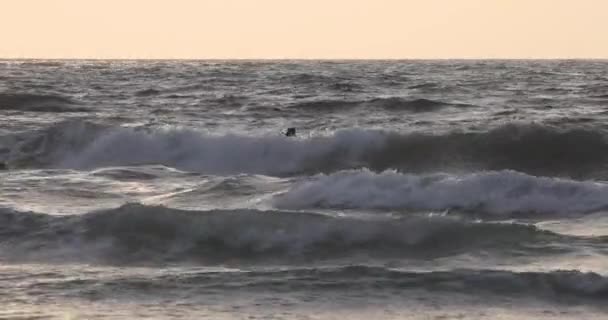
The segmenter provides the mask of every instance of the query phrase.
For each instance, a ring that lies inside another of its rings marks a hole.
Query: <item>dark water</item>
[[[284,319],[394,319],[398,318],[537,319],[605,318],[608,295],[608,81],[608,61],[396,61],[352,62],[250,61],[0,61],[0,266],[0,317],[15,319],[33,318]],[[289,138],[280,133],[288,127],[297,127],[298,136]]]

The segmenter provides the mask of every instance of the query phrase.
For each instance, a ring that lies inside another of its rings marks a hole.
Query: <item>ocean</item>
[[[172,61],[0,60],[0,319],[607,319],[608,297],[608,61]],[[297,128],[296,137],[284,136],[286,128]]]

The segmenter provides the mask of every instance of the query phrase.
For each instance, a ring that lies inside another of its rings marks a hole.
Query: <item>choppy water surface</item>
[[[135,319],[239,319],[243,318],[304,319],[457,319],[604,319],[607,312],[608,280],[608,62],[602,61],[307,61],[0,61],[0,306],[0,317],[12,319]],[[297,127],[297,138],[280,135],[286,127]]]

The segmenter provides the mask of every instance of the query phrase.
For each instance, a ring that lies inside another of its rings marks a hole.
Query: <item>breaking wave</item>
[[[483,132],[450,132],[442,134],[411,133],[401,134],[376,130],[355,129],[338,131],[329,136],[291,139],[279,136],[208,135],[199,131],[184,129],[153,129],[104,126],[82,121],[67,121],[21,136],[18,143],[11,146],[6,162],[10,168],[35,167],[86,169],[108,166],[121,166],[147,164],[160,164],[184,170],[213,174],[247,173],[273,175],[283,175],[325,173],[354,168],[368,168],[375,171],[394,169],[410,172],[495,170],[510,169],[537,175],[550,175],[597,178],[608,171],[608,142],[602,130],[580,129],[560,129],[551,126],[531,124],[511,124]]]
[[[482,223],[447,217],[412,216],[399,218],[365,219],[327,216],[314,213],[244,210],[186,211],[161,207],[128,204],[121,207],[75,216],[57,216],[0,209],[0,259],[5,262],[18,261],[86,261],[111,264],[185,262],[209,264],[237,262],[281,263],[332,260],[363,255],[368,258],[433,258],[480,251],[508,254],[512,250],[520,254],[523,250],[535,255],[561,253],[577,244],[585,245],[592,240],[557,234],[528,225],[508,223]]]
[[[276,207],[290,209],[329,208],[340,209],[395,209],[418,210],[454,210],[486,213],[498,215],[532,214],[539,215],[568,215],[588,213],[608,209],[608,185],[603,183],[585,182],[554,178],[536,177],[512,171],[488,172],[461,175],[443,174],[415,175],[389,171],[375,173],[368,170],[356,170],[318,176],[297,185],[287,192],[276,197],[275,201]]]
[[[68,98],[57,95],[23,94],[0,93],[0,110],[13,110],[35,112],[49,112],[53,113],[72,112],[86,112],[91,111],[87,108],[74,106],[75,102]]]
[[[6,140],[12,141],[12,145],[4,146],[9,150],[4,161],[7,167],[12,168],[23,168],[56,167],[64,158],[73,156],[84,149],[96,139],[106,132],[109,128],[90,122],[73,120],[71,121],[61,122],[44,129],[37,130],[20,135],[15,135]]]

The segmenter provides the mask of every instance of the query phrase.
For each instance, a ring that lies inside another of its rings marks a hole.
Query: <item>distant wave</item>
[[[314,84],[316,85],[330,83],[334,82],[340,78],[331,76],[318,73],[292,73],[290,74],[286,74],[279,79],[284,82],[290,82],[296,84]]]
[[[141,97],[145,97],[158,95],[162,92],[161,91],[154,89],[144,89],[146,90],[142,90],[135,92],[135,95]]]
[[[595,95],[591,96],[591,98],[604,99],[608,99],[608,94],[597,94],[599,95]]]
[[[313,111],[335,111],[343,109],[362,108],[378,108],[395,111],[424,112],[429,112],[438,110],[445,107],[471,107],[470,105],[455,103],[449,103],[435,100],[423,99],[415,99],[411,100],[395,97],[389,98],[379,98],[363,101],[331,100],[323,100],[297,103],[290,106],[289,108]]]
[[[278,262],[282,263],[331,260],[364,255],[371,258],[404,258],[423,259],[440,257],[463,253],[488,252],[508,254],[512,252],[545,255],[575,248],[575,244],[586,245],[602,239],[587,239],[560,235],[521,224],[470,222],[454,218],[413,216],[400,218],[368,219],[333,217],[311,213],[245,210],[184,211],[169,208],[129,204],[116,209],[104,210],[76,216],[57,216],[0,209],[0,261],[92,261],[106,263],[146,263],[187,262],[211,264],[235,261],[266,263]],[[567,244],[558,249],[560,242]]]
[[[248,98],[244,96],[232,95],[224,95],[214,100],[213,101],[213,102],[223,107],[241,107]]]
[[[338,209],[388,209],[433,210],[442,211],[451,209],[499,215],[533,214],[542,215],[576,215],[608,209],[608,184],[560,179],[535,177],[512,171],[486,172],[462,175],[438,174],[422,175],[404,174],[393,171],[376,173],[365,170],[339,172],[329,175],[321,175],[295,186],[289,191],[279,196],[275,200],[277,207],[287,209],[331,208]]]
[[[147,129],[104,126],[82,121],[68,121],[55,124],[50,127],[21,135],[18,143],[4,147],[11,149],[6,162],[12,168],[37,167],[87,169],[108,166],[120,166],[150,164],[160,164],[184,170],[212,174],[250,173],[254,174],[281,175],[328,173],[346,169],[367,168],[376,171],[395,169],[410,172],[499,170],[510,169],[537,175],[552,175],[576,177],[600,177],[608,171],[608,141],[602,129],[562,129],[551,126],[531,124],[510,124],[483,132],[450,132],[442,134],[413,133],[401,134],[376,130],[362,130],[358,129],[337,131],[332,136],[290,139],[280,136],[268,136],[208,135],[198,131],[183,129]]]
[[[352,92],[361,91],[363,88],[363,86],[355,82],[351,81],[342,81],[340,82],[335,82],[329,85],[328,88],[329,88],[336,91],[343,92]]]
[[[432,82],[425,82],[427,83],[422,83],[414,84],[408,87],[410,89],[434,89],[440,87],[440,84]]]
[[[75,102],[68,98],[62,96],[56,95],[23,94],[19,93],[0,93],[0,110],[13,110],[35,112],[48,112],[52,113],[73,112],[89,112],[89,108],[74,106]]]
[[[20,64],[18,65],[26,67],[30,66],[39,67],[62,67],[66,65],[66,62],[60,61],[40,60],[25,60],[18,63]]]

